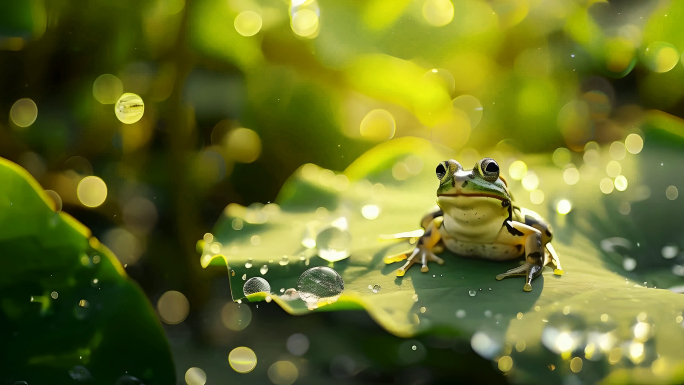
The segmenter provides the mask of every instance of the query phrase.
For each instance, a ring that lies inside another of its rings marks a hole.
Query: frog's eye
[[[498,163],[494,159],[488,158],[484,158],[480,163],[480,167],[481,173],[484,178],[489,181],[496,181],[499,177],[499,173],[500,169]]]
[[[436,175],[440,181],[446,174],[446,169],[443,163],[440,163],[436,168]]]

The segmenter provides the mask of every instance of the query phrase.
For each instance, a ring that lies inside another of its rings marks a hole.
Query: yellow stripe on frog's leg
[[[545,246],[550,255],[551,256],[550,261],[554,266],[555,267],[554,272],[555,275],[563,275],[564,272],[561,266],[559,257],[557,253],[553,247],[551,243],[547,243]]]
[[[540,275],[543,268],[547,262],[547,257],[542,245],[542,233],[537,229],[531,226],[515,221],[506,221],[497,238],[496,242],[511,245],[523,245],[525,249],[525,264],[518,268],[510,270],[505,273],[497,275],[496,279],[499,280],[512,276],[523,275],[526,277],[526,282],[523,288],[524,291],[532,291],[531,283],[534,278]]]

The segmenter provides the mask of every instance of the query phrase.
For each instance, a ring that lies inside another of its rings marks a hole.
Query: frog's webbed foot
[[[428,262],[432,261],[441,265],[445,262],[441,258],[437,257],[431,250],[423,246],[417,246],[412,252],[399,254],[394,256],[386,257],[385,260],[386,263],[391,263],[405,259],[407,259],[406,263],[401,268],[397,269],[396,274],[398,276],[404,276],[407,270],[416,263],[420,262],[422,266],[421,269],[422,272],[429,272]]]
[[[532,290],[532,286],[531,283],[533,279],[540,275],[542,271],[542,267],[537,264],[527,262],[522,265],[518,267],[511,269],[504,273],[497,275],[496,278],[498,280],[502,280],[508,277],[521,276],[526,278],[526,282],[523,288],[523,290],[528,292]]]

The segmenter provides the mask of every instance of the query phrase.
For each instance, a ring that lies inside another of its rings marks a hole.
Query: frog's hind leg
[[[508,277],[515,276],[524,276],[526,280],[523,290],[528,292],[532,290],[532,280],[541,274],[543,267],[546,265],[548,258],[543,248],[542,237],[542,232],[531,226],[515,221],[506,221],[497,239],[499,243],[511,245],[520,245],[524,246],[525,254],[525,263],[518,267],[496,276],[497,281]]]

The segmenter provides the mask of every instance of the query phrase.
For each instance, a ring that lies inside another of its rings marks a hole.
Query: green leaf
[[[435,205],[436,179],[432,168],[440,161],[455,155],[416,137],[395,139],[378,146],[359,158],[341,175],[306,164],[284,186],[275,204],[249,206],[229,205],[209,236],[197,243],[204,267],[226,260],[234,299],[242,299],[245,279],[261,276],[270,282],[271,292],[251,294],[248,301],[273,300],[291,314],[364,308],[387,332],[404,337],[425,334],[448,334],[471,340],[474,350],[489,359],[511,356],[513,366],[506,374],[523,383],[557,383],[571,375],[584,382],[678,382],[684,380],[684,333],[681,322],[684,297],[662,287],[681,285],[684,279],[671,273],[674,265],[684,263],[683,256],[670,261],[661,256],[661,248],[673,242],[684,248],[680,240],[684,209],[680,202],[666,198],[665,191],[670,184],[684,188],[684,176],[677,170],[682,161],[684,123],[654,112],[644,121],[645,147],[637,156],[628,152],[620,162],[623,175],[630,183],[626,190],[603,194],[598,185],[606,177],[605,166],[611,159],[609,146],[598,149],[599,159],[596,167],[582,167],[580,183],[569,185],[563,181],[563,170],[552,164],[550,154],[524,156],[529,169],[537,174],[546,200],[535,206],[521,184],[506,175],[517,202],[549,219],[554,228],[554,243],[566,274],[556,277],[548,266],[528,294],[522,290],[524,281],[516,277],[497,282],[494,277],[518,264],[462,258],[444,251],[445,265],[432,264],[427,274],[414,267],[401,279],[393,274],[398,265],[385,266],[383,257],[411,248],[408,243],[380,241],[378,235],[415,230],[421,217]],[[295,288],[300,274],[315,266],[331,266],[344,279],[345,289],[339,300],[309,309],[303,301],[283,298],[282,289]],[[332,264],[322,259],[302,244],[303,239],[342,216],[347,219],[352,239],[351,257]],[[381,211],[377,219],[369,220],[361,215],[363,205],[377,205]],[[505,171],[514,159],[512,155],[489,151],[481,155],[499,158]],[[567,216],[556,213],[556,205],[562,199],[570,200],[574,208]],[[628,246],[615,246],[615,236],[630,241]],[[575,165],[582,164],[582,153],[573,155]],[[376,294],[370,289],[376,284],[381,288]],[[637,262],[632,271],[628,258]],[[264,275],[260,270],[264,265],[269,269]],[[498,366],[506,370],[506,359]],[[574,323],[574,329],[563,328]]]
[[[92,382],[113,384],[132,376],[147,384],[169,384],[175,381],[174,369],[168,345],[156,315],[140,288],[128,277],[116,257],[93,237],[88,229],[67,214],[54,211],[55,204],[31,176],[17,165],[0,158],[0,248],[3,262],[0,274],[0,326],[2,330],[2,345],[3,379],[9,383],[24,381],[28,383],[72,384],[75,378],[88,379]]]

